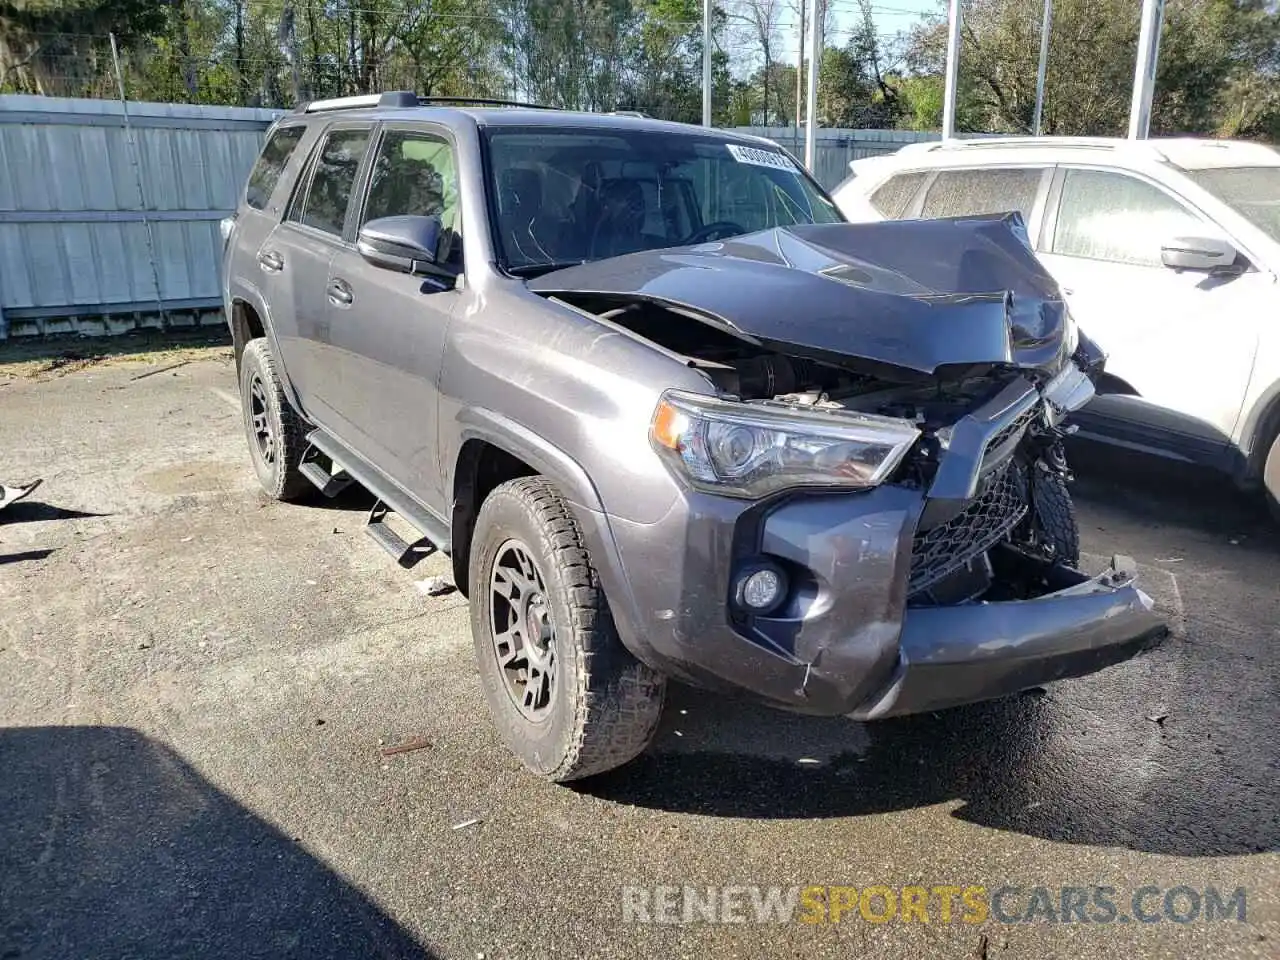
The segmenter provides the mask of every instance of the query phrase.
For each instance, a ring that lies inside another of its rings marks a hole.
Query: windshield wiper
[[[565,260],[523,264],[507,267],[507,272],[513,276],[532,279],[554,271],[580,265],[586,262],[585,260]]]

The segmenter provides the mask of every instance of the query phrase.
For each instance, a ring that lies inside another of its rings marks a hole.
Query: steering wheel
[[[699,228],[684,241],[684,245],[692,245],[737,236],[747,232],[745,228],[733,221],[714,221]]]

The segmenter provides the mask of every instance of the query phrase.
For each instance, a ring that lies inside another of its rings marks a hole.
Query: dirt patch
[[[165,467],[140,475],[137,480],[149,491],[169,495],[178,495],[222,491],[234,486],[240,471],[239,467],[223,462],[188,462]]]

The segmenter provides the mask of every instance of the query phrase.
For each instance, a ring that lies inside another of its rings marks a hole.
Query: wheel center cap
[[[545,601],[536,596],[527,606],[525,616],[525,634],[527,639],[528,653],[531,658],[540,661],[544,658],[549,646],[550,637],[549,620]]]

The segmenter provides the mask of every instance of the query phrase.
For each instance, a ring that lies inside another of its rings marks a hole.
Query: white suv
[[[1273,512],[1280,513],[1280,154],[1269,147],[1245,142],[1180,139],[995,138],[909,145],[894,154],[853,161],[850,176],[833,194],[844,215],[854,221],[982,215],[1018,211],[1025,222],[1034,249],[1057,281],[1079,324],[1109,354],[1101,394],[1076,416],[1082,435],[1221,469],[1247,487],[1265,486]]]

